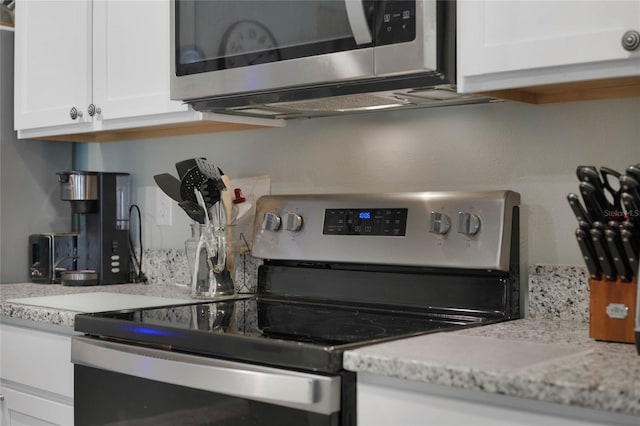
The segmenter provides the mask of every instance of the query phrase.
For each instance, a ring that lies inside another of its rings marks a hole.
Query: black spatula
[[[180,193],[180,187],[181,183],[177,178],[172,175],[168,173],[154,175],[154,179],[159,188],[168,196],[175,201],[181,202],[182,200]]]

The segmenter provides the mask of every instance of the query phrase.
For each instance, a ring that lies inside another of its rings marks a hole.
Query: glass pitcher
[[[234,286],[231,274],[227,267],[225,227],[217,224],[203,224],[193,223],[191,227],[192,236],[185,243],[186,256],[191,277],[191,295],[195,298],[215,298],[221,296],[230,296],[235,294]]]

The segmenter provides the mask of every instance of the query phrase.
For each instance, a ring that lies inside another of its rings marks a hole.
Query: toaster
[[[29,236],[29,274],[31,282],[52,284],[60,282],[60,273],[67,270],[77,270],[77,245],[78,233],[45,233],[43,234],[34,234]]]

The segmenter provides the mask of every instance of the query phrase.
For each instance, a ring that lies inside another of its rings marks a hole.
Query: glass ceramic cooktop
[[[470,320],[444,320],[428,313],[406,312],[373,308],[284,300],[254,298],[196,303],[198,304],[77,315],[76,320],[76,331],[107,338],[124,339],[133,343],[156,344],[174,350],[269,363],[275,360],[280,363],[290,355],[297,365],[304,362],[297,360],[298,355],[313,360],[313,354],[330,358],[332,354],[340,355],[345,348],[402,336],[408,336],[432,331],[459,327],[469,324]]]

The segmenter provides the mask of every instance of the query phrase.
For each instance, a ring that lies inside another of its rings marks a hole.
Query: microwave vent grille
[[[267,104],[266,107],[276,107],[281,110],[306,112],[345,111],[360,109],[372,109],[395,106],[402,106],[407,102],[393,97],[388,97],[371,94],[357,94],[355,95],[337,96],[303,101],[283,102],[279,102],[275,104]]]

